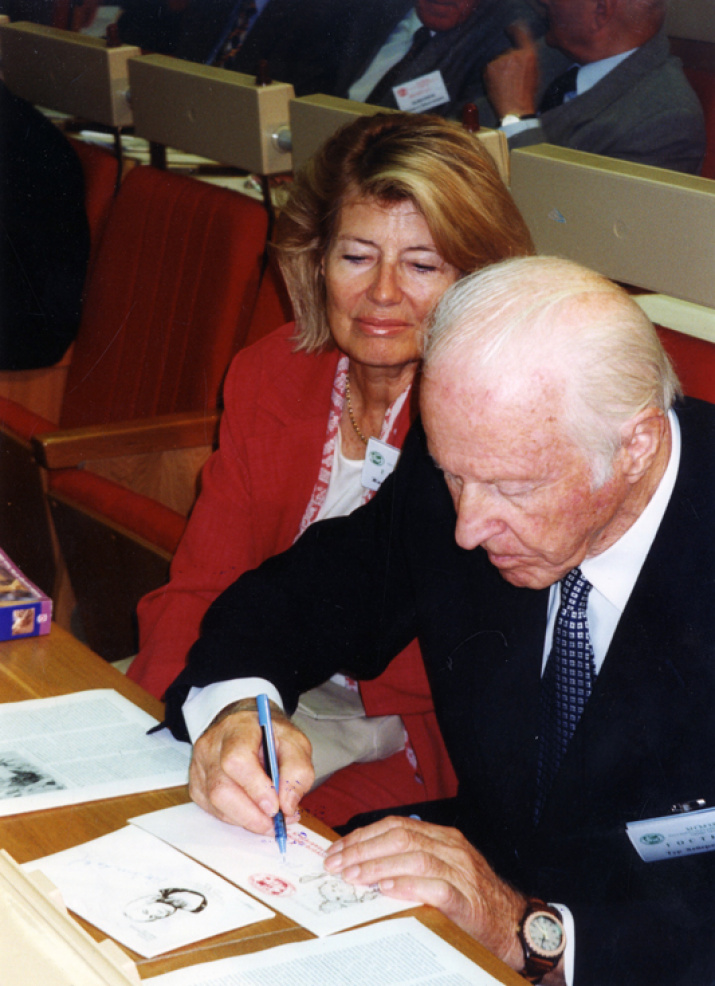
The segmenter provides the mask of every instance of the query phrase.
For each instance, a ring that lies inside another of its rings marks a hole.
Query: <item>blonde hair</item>
[[[597,487],[608,478],[613,458],[620,446],[620,429],[623,423],[650,406],[667,412],[680,392],[678,379],[650,320],[626,291],[606,278],[576,263],[552,257],[532,257],[505,261],[466,278],[449,289],[435,308],[425,341],[424,372],[428,376],[444,359],[457,360],[491,379],[507,378],[517,388],[530,370],[543,370],[563,386],[563,427],[577,446],[587,454],[592,464],[594,483]]]
[[[465,274],[503,258],[533,253],[533,244],[525,223],[491,160],[478,139],[458,124],[433,115],[381,114],[356,119],[333,135],[297,175],[276,226],[275,248],[296,315],[298,348],[314,351],[328,345],[332,339],[326,315],[325,288],[321,265],[333,237],[343,202],[352,197],[388,202],[412,201],[424,216],[441,258]]]

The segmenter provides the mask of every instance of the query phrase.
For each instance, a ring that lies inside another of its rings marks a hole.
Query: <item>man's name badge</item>
[[[635,849],[645,862],[650,862],[676,858],[704,852],[715,851],[715,808],[706,808],[701,810],[691,811],[626,823],[627,833]]]
[[[394,87],[392,91],[400,110],[410,112],[424,112],[450,101],[449,96],[440,71],[435,71]]]
[[[378,490],[383,481],[388,477],[393,470],[399,458],[400,450],[374,437],[370,437],[367,446],[366,454],[361,475],[362,486],[373,491]]]

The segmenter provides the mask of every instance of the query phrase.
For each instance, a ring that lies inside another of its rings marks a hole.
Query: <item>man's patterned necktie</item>
[[[587,616],[587,600],[592,586],[583,576],[579,568],[575,568],[564,577],[561,584],[561,601],[555,625],[552,649],[541,681],[539,747],[535,817],[537,822],[552,783],[590,695],[595,677],[594,655],[589,635]]]
[[[552,83],[546,89],[539,105],[539,112],[543,113],[558,106],[562,105],[566,96],[576,90],[576,82],[579,66],[574,64],[565,72],[552,81]]]

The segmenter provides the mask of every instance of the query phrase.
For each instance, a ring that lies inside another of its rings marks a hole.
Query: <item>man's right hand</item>
[[[224,821],[261,834],[272,831],[272,820],[280,805],[288,822],[296,814],[301,799],[310,789],[314,780],[310,740],[274,705],[272,713],[280,780],[278,797],[264,767],[262,751],[262,734],[256,710],[245,710],[246,701],[238,703],[239,711],[224,710],[195,743],[189,777],[189,794],[200,807]]]
[[[520,116],[535,114],[537,93],[539,82],[539,69],[537,49],[529,29],[525,25],[515,24],[510,28],[509,33],[515,46],[499,56],[487,65],[484,72],[484,80],[487,96],[500,119],[509,114]]]

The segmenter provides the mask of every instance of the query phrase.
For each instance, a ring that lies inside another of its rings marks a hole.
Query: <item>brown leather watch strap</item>
[[[524,966],[520,973],[523,978],[532,983],[540,983],[543,977],[557,966],[565,948],[566,942],[562,919],[559,911],[542,900],[537,898],[531,898],[528,902],[518,928],[518,936],[524,951]],[[544,914],[557,923],[561,930],[561,940],[558,949],[550,954],[540,951],[530,938],[528,925],[532,917],[539,914]]]

